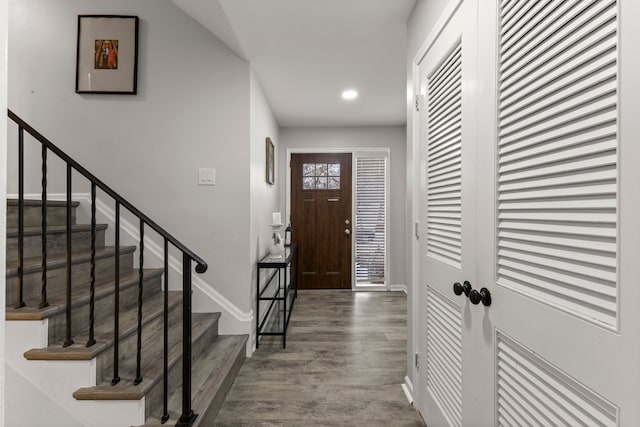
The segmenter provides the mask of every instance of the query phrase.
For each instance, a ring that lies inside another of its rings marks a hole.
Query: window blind
[[[386,180],[387,160],[386,156],[373,158],[369,157],[356,158],[356,232],[355,236],[356,278],[356,284],[369,284],[374,285],[386,283]]]

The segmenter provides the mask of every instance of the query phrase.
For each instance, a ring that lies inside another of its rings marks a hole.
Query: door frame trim
[[[360,147],[338,148],[297,148],[293,147],[286,149],[286,164],[285,185],[285,219],[290,222],[291,215],[291,162],[292,154],[321,153],[335,154],[336,153],[349,153],[352,157],[352,165],[355,165],[356,154],[360,152],[365,153],[383,153],[386,155],[388,164],[387,175],[387,188],[389,187],[390,173],[390,147]],[[355,265],[355,238],[352,239],[351,250],[351,291],[387,291],[391,289],[390,280],[391,274],[389,256],[389,218],[389,195],[387,190],[386,210],[387,216],[386,249],[386,273],[387,279],[385,285],[374,285],[364,288],[356,288]],[[352,166],[352,192],[351,215],[352,221],[355,217],[355,207],[353,202],[355,199],[356,166]]]

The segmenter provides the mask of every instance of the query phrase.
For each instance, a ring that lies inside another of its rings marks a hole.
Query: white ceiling
[[[416,0],[172,0],[212,32],[240,56],[250,61],[276,117],[281,126],[346,126],[369,125],[403,125],[406,121],[406,24]],[[350,102],[343,101],[340,95],[347,87],[359,91],[358,99]]]

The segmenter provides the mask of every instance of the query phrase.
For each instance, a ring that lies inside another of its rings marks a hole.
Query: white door
[[[421,236],[421,275],[419,295],[420,318],[417,329],[419,336],[419,371],[417,406],[430,426],[450,425],[459,426],[472,419],[479,423],[491,419],[491,394],[484,389],[485,380],[490,380],[486,372],[473,369],[476,364],[492,363],[483,332],[482,310],[471,307],[465,294],[455,295],[453,288],[455,282],[459,288],[467,282],[474,286],[477,262],[476,225],[476,197],[478,189],[476,175],[476,103],[477,62],[476,1],[466,0],[457,7],[448,23],[436,37],[426,42],[425,55],[418,60],[420,107],[418,117],[420,133],[421,159],[421,222],[423,229]]]
[[[640,310],[635,306],[640,297],[640,168],[639,83],[640,64],[637,53],[639,4],[631,0],[603,0],[547,1],[503,0],[483,3],[477,13],[477,78],[469,84],[476,104],[470,108],[476,130],[468,144],[462,129],[462,222],[475,224],[472,232],[462,226],[462,268],[448,267],[430,257],[428,238],[423,253],[423,289],[421,334],[425,337],[421,354],[419,408],[430,426],[447,425],[569,425],[640,425]],[[447,287],[459,280],[469,280],[475,290],[485,286],[491,293],[492,304],[488,307],[455,297]],[[465,180],[467,146],[475,144],[473,182]],[[434,49],[456,24],[455,15],[433,45]],[[429,225],[430,199],[427,159],[426,220]],[[473,206],[466,206],[466,190],[477,193]]]

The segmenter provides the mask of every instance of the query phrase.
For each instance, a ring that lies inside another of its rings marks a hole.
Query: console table
[[[297,262],[297,245],[286,246],[283,255],[275,259],[268,255],[262,258],[257,264],[257,275],[256,334],[256,348],[258,348],[260,336],[269,335],[282,335],[282,346],[286,349],[286,334],[291,313],[297,294],[296,274]]]

